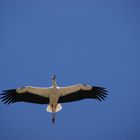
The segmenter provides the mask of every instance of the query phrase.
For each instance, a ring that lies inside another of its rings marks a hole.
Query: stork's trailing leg
[[[52,122],[54,125],[55,121],[55,112],[53,112],[52,115]]]
[[[50,112],[51,114],[52,112],[52,123],[54,124],[56,119],[54,118],[56,118],[56,114],[55,113],[60,111],[62,108],[62,107],[59,103],[55,105],[51,104],[50,103],[46,109],[46,111]]]

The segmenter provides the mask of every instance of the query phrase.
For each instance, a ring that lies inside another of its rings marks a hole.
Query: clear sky
[[[45,111],[47,105],[40,105],[25,103],[18,103],[7,106],[0,102],[0,140],[26,140],[30,139],[35,140],[94,140],[140,140],[140,81],[140,2],[137,0],[53,0],[1,0],[0,3],[0,90],[15,88],[29,85],[36,86],[51,86],[51,77],[54,72],[57,76],[57,82],[59,86],[71,85],[80,83],[106,87],[109,92],[107,100],[103,102],[92,100],[88,100],[67,104],[63,104],[63,110],[57,114],[57,119],[55,125],[51,125],[51,115]]]

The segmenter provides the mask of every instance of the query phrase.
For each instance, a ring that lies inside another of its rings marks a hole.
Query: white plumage
[[[38,87],[28,86],[20,88],[7,90],[4,90],[1,97],[2,101],[6,104],[8,104],[18,102],[26,102],[42,104],[49,104],[47,108],[46,109],[47,111],[52,113],[52,121],[54,124],[55,120],[55,112],[61,111],[62,107],[60,103],[64,103],[82,100],[85,99],[96,99],[100,101],[104,100],[105,99],[107,94],[107,90],[106,89],[102,87],[98,87],[87,85],[79,84],[71,86],[63,87],[58,87],[56,83],[56,78],[55,74],[52,78],[52,86],[47,88],[45,87]]]

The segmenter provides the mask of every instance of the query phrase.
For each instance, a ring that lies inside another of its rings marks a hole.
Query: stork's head
[[[56,76],[55,73],[52,77],[52,80],[56,80]]]

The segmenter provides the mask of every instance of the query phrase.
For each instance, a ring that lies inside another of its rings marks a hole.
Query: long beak
[[[52,78],[54,81],[56,79],[56,75],[53,75]]]

